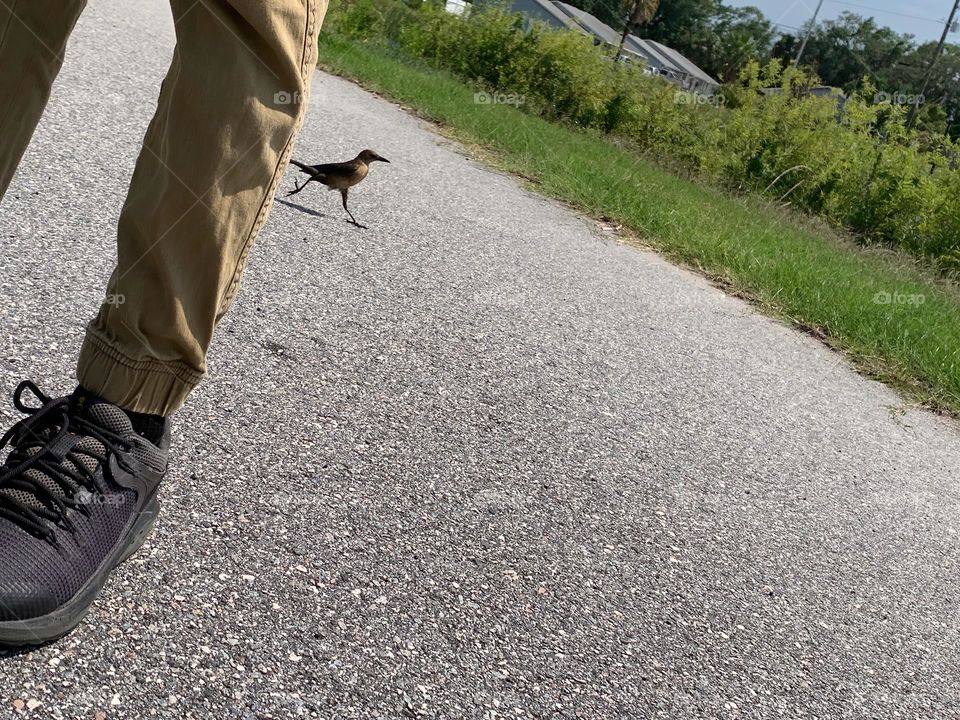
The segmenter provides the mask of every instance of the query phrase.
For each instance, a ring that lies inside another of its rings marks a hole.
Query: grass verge
[[[934,409],[960,417],[960,291],[941,277],[898,254],[864,250],[836,234],[756,199],[735,197],[676,176],[599,137],[528,115],[509,105],[475,103],[473,88],[451,77],[398,58],[385,49],[326,34],[320,42],[320,66],[405,105],[423,117],[439,123],[452,136],[483,151],[484,158],[503,169],[527,179],[542,193],[561,200],[590,215],[615,220],[671,259],[694,268],[768,312],[816,335],[830,346],[847,354],[862,372],[894,386],[914,400]]]

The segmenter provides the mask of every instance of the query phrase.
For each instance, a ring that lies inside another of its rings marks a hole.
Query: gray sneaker
[[[25,380],[14,391],[14,406],[28,415],[0,438],[0,447],[13,447],[0,470],[0,646],[37,645],[60,637],[72,630],[85,616],[113,569],[137,550],[150,533],[160,508],[156,492],[166,470],[170,433],[166,420],[155,443],[136,433],[127,414],[118,407],[80,390],[69,396],[51,400],[31,382]],[[40,407],[27,407],[22,398],[27,389],[40,401]]]

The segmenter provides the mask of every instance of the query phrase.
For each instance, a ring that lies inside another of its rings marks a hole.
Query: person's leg
[[[28,415],[5,438],[12,449],[0,469],[0,646],[47,642],[77,626],[114,568],[144,543],[159,512],[159,487],[166,471],[171,426],[164,417],[177,409],[204,372],[204,358],[215,324],[233,300],[250,244],[265,220],[301,118],[316,51],[316,38],[326,0],[174,0],[178,46],[141,152],[118,228],[118,263],[99,314],[89,325],[78,368],[80,387],[69,397],[49,398],[30,382],[21,383],[14,395],[15,406]]]
[[[81,387],[129,411],[166,416],[179,408],[205,372],[205,357],[216,323],[234,299],[250,245],[267,217],[275,191],[290,156],[293,139],[301,121],[316,59],[317,34],[326,8],[326,0],[173,0],[177,47],[135,170],[118,229],[118,262],[98,316],[89,324],[77,369]]]
[[[0,0],[0,115],[0,199],[6,191],[49,98],[51,86],[62,64],[67,39],[87,0]]]

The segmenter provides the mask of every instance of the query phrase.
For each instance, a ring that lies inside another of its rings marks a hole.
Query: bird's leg
[[[302,185],[297,185],[296,179],[294,180],[295,184],[295,189],[287,193],[287,197],[288,197],[297,193],[304,189],[308,184],[312,178],[308,177]]]
[[[352,214],[349,210],[347,206],[347,199],[348,193],[347,189],[341,190],[342,204],[344,209],[350,217],[350,222],[356,226],[363,229],[368,229],[367,226],[361,224],[357,222]]]

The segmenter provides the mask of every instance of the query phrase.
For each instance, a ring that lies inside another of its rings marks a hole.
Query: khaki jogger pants
[[[234,299],[251,243],[265,221],[304,112],[316,58],[317,36],[328,0],[171,0],[177,39],[173,60],[161,89],[156,113],[147,131],[118,225],[118,261],[97,317],[89,323],[77,368],[81,386],[130,411],[167,415],[179,408],[206,371],[205,357],[216,324]],[[0,0],[0,197],[5,192],[50,95],[51,86],[61,66],[67,40],[86,0]]]

